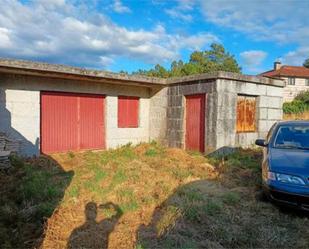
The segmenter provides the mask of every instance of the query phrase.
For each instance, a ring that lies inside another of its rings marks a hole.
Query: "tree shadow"
[[[225,155],[223,160],[218,159],[217,170],[221,171],[217,180],[198,180],[179,187],[159,206],[154,210],[150,223],[139,227],[136,235],[138,248],[286,248],[293,247],[308,248],[309,244],[308,238],[309,234],[308,230],[309,220],[298,212],[297,216],[292,213],[283,212],[271,203],[256,199],[256,195],[261,191],[261,175],[260,171],[261,151],[246,149],[230,155]],[[288,239],[297,237],[297,241]]]
[[[71,233],[68,244],[68,248],[72,249],[75,248],[90,248],[107,249],[108,247],[109,235],[114,229],[123,213],[119,206],[111,202],[110,202],[97,206],[97,204],[93,202],[88,202],[85,208],[85,217],[86,221],[83,225],[77,228]],[[98,208],[102,209],[106,209],[113,212],[114,214],[107,218],[99,222],[96,221],[97,216]]]
[[[199,200],[207,191],[203,193],[201,189],[206,190],[207,188],[214,189],[215,182],[204,180],[200,180],[187,184],[176,189],[176,191],[159,206],[154,210],[151,221],[148,225],[141,225],[137,231],[137,246],[141,248],[212,248],[214,247],[207,238],[202,230],[205,221],[202,213],[203,209]],[[198,244],[194,242],[198,240]]]
[[[29,140],[16,129],[27,127],[27,118],[24,117],[22,112],[24,103],[15,98],[16,105],[12,106],[10,102],[7,102],[7,88],[3,87],[0,90],[0,132],[5,134],[9,139],[20,141],[20,149],[19,153],[25,157],[13,156],[11,158],[12,167],[7,171],[0,171],[0,248],[35,248],[40,245],[44,236],[44,226],[47,218],[51,216],[63,198],[66,189],[69,185],[74,175],[74,171],[65,171],[61,165],[55,160],[49,156],[27,157],[39,154],[39,137],[33,137]],[[21,111],[12,119],[11,111],[14,107]],[[23,124],[21,120],[26,120]]]
[[[69,186],[74,175],[74,171],[65,171],[59,163],[49,156],[44,156],[29,158],[22,158],[14,156],[11,159],[12,167],[9,172],[0,171],[0,183],[1,187],[0,194],[0,248],[36,248],[40,246],[43,241],[46,220],[51,217],[63,198],[67,187]]]

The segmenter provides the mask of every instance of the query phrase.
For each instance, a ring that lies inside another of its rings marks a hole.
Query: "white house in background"
[[[283,90],[283,100],[284,102],[288,102],[293,100],[297,94],[303,91],[309,90],[309,68],[308,68],[301,66],[294,66],[282,65],[281,62],[275,62],[274,65],[274,69],[260,74],[261,75],[265,77],[283,79],[285,83],[285,86]]]

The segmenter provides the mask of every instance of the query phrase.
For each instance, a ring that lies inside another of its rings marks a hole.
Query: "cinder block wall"
[[[215,80],[198,80],[200,81],[184,82],[180,83],[169,86],[168,91],[167,123],[166,138],[169,146],[174,147],[185,148],[185,96],[195,94],[207,94],[206,102],[205,117],[205,146],[206,150],[208,150],[215,147],[215,132],[214,121],[216,120],[217,114],[215,110],[217,98],[215,90]]]
[[[113,148],[130,142],[135,143],[152,140],[157,140],[171,147],[185,148],[185,96],[195,94],[206,94],[205,123],[205,149],[207,153],[225,146],[251,146],[257,137],[264,137],[273,123],[282,118],[282,101],[283,89],[281,85],[266,84],[269,80],[235,74],[221,73],[181,78],[175,80],[165,87],[153,87],[129,86],[82,81],[30,76],[25,76],[9,74],[0,74],[0,130],[8,133],[10,137],[22,140],[22,153],[27,155],[38,154],[40,150],[40,91],[55,91],[102,94],[106,96],[105,103],[106,144],[108,148]],[[240,94],[248,95],[257,97],[257,131],[252,133],[236,133],[236,118],[237,96]],[[118,95],[135,96],[140,97],[139,128],[117,128]]]
[[[150,140],[156,140],[163,144],[167,144],[166,136],[167,122],[167,112],[168,98],[167,91],[168,93],[168,88],[166,87],[164,88],[155,88],[150,91],[150,97],[151,95],[150,101],[149,130],[149,134]]]
[[[169,146],[174,147],[185,148],[185,96],[193,94],[206,94],[205,123],[205,151],[210,152],[225,147],[251,146],[258,137],[265,137],[270,127],[277,121],[282,119],[282,87],[252,82],[247,82],[240,80],[217,79],[215,80],[203,80],[188,82],[184,82],[169,86],[168,93],[167,122],[166,139]],[[256,122],[257,132],[236,133],[237,103],[237,99],[238,95],[245,95],[252,96],[257,98],[256,113]]]
[[[218,116],[216,124],[217,136],[216,148],[220,148],[224,146],[232,146],[230,147],[240,146],[244,147],[253,145],[255,140],[259,137],[265,137],[271,126],[277,121],[282,119],[282,94],[283,88],[281,87],[256,83],[222,79],[217,79],[216,90],[218,94],[218,101],[217,110]],[[236,132],[237,106],[237,95],[245,95],[252,96],[257,98],[256,109],[256,125],[257,129],[256,132],[250,132],[238,133]]]
[[[130,142],[134,143],[145,142],[149,142],[149,124],[150,96],[149,88],[144,87],[116,85],[107,84],[73,80],[65,80],[61,79],[14,75],[8,74],[0,74],[0,130],[5,131],[10,137],[22,140],[22,154],[29,155],[38,154],[40,150],[40,91],[54,91],[101,94],[105,95],[105,110],[106,116],[105,120],[106,128],[106,142],[107,148],[113,148]],[[139,128],[118,128],[117,125],[117,95],[136,96],[140,97],[139,124]]]

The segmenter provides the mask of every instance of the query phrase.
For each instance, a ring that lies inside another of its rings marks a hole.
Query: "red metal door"
[[[139,99],[138,97],[124,96],[118,96],[118,127],[121,128],[134,128],[138,127],[139,119]]]
[[[104,148],[105,144],[104,133],[104,96],[85,94],[66,93],[52,92],[41,92],[41,149],[42,153],[64,152],[69,150],[90,149]]]
[[[104,138],[104,130],[105,132],[104,125],[104,104],[102,96],[94,95],[85,95],[80,98],[80,149],[97,149],[105,147]]]
[[[190,95],[186,97],[186,134],[185,138],[186,140],[185,145],[187,150],[192,150],[197,151],[204,152],[205,134],[205,95]]]

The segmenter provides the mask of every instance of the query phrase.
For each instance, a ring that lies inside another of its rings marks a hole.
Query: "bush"
[[[306,104],[305,102],[298,100],[294,100],[291,102],[287,102],[283,104],[283,112],[286,114],[297,114],[302,113],[309,109],[309,104]]]
[[[305,103],[305,104],[309,106],[309,89],[308,91],[304,91],[298,94],[295,98],[295,100],[301,101]]]

